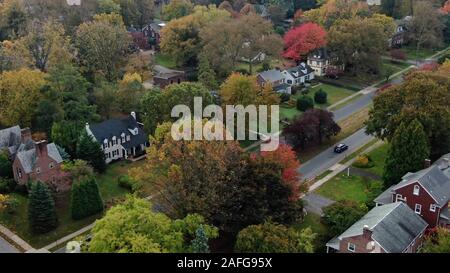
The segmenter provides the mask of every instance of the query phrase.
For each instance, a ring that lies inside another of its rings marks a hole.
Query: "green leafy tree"
[[[60,122],[55,122],[51,129],[51,137],[54,143],[64,148],[72,157],[76,157],[76,152],[77,142],[81,132],[83,130],[83,126],[77,122],[71,121],[62,121]]]
[[[275,223],[269,221],[262,224],[249,226],[239,232],[236,242],[235,249],[236,252],[247,253],[311,253],[314,251],[313,242],[316,236],[310,228],[301,230],[297,230]]]
[[[75,181],[72,186],[71,198],[71,202],[72,218],[76,220],[82,219],[89,216],[102,212],[104,207],[103,201],[100,194],[98,186],[94,177],[93,176],[89,176],[77,181]]]
[[[2,1],[2,5],[0,5],[0,41],[7,39],[12,39],[16,38],[21,35],[25,32],[28,19],[25,9],[22,4],[20,0],[5,0],[7,1]]]
[[[101,173],[106,169],[105,156],[103,152],[99,143],[93,139],[93,137],[84,130],[82,130],[81,134],[77,143],[77,147],[76,152],[77,158],[84,160],[90,164],[95,170]]]
[[[121,12],[121,7],[116,1],[112,0],[98,0],[98,2],[97,13],[100,14],[104,13],[106,14],[115,13],[120,14]]]
[[[338,235],[342,233],[346,230],[358,220],[366,214],[368,210],[364,204],[360,204],[352,201],[348,201],[344,200],[331,205],[323,209],[323,213],[322,219],[324,223],[328,226],[330,232],[330,236],[334,236]]]
[[[125,25],[138,27],[142,29],[145,25],[149,23],[154,16],[156,10],[155,9],[154,0],[132,0],[134,1],[126,0],[115,0],[120,6],[121,10],[121,14],[125,23]]]
[[[173,220],[162,213],[153,212],[151,205],[148,201],[132,196],[128,196],[125,202],[111,208],[102,219],[96,221],[92,231],[92,239],[89,244],[87,251],[97,253],[176,253],[189,252],[190,246],[190,242],[189,238],[193,238],[197,229],[202,226],[208,238],[215,238],[219,235],[216,228],[205,223],[203,217],[196,215],[189,215],[183,219]]]
[[[409,123],[401,123],[394,135],[390,144],[391,144],[386,158],[385,167],[383,175],[383,180],[386,187],[400,182],[402,177],[408,172],[415,172],[423,168],[424,164],[424,160],[429,158],[430,154],[430,150],[427,139],[427,136],[421,123],[416,119]],[[412,154],[411,151],[415,151]]]
[[[425,241],[424,241],[421,249],[420,252],[425,253],[449,253],[450,251],[450,232],[448,229],[442,228],[438,228],[434,230],[433,229],[432,233],[425,237]]]
[[[211,90],[217,90],[219,86],[218,85],[215,72],[211,67],[207,58],[208,57],[201,55],[200,60],[198,68],[198,81]]]
[[[301,96],[301,97],[297,99],[297,109],[304,112],[308,110],[309,109],[314,108],[314,102],[312,98],[307,96]]]
[[[50,231],[57,227],[57,216],[55,208],[55,204],[50,191],[46,185],[41,182],[32,182],[31,188],[29,193],[28,214],[29,221],[31,230],[35,233],[45,233]]]
[[[191,248],[193,253],[208,253],[210,252],[208,242],[208,238],[205,233],[204,228],[201,226],[196,230],[195,237],[192,241],[191,244]]]
[[[0,150],[0,177],[7,178],[11,178],[13,177],[12,166],[11,162],[6,151],[4,151]]]
[[[430,148],[431,160],[435,160],[443,154],[450,152],[450,107],[450,93],[447,91],[450,85],[449,74],[436,72],[425,72],[417,71],[405,76],[405,80],[402,84],[394,86],[379,93],[374,99],[374,106],[369,114],[369,118],[367,122],[367,132],[381,139],[391,141],[396,131],[403,121],[407,124],[416,119],[421,123],[426,133]]]
[[[130,38],[119,14],[102,14],[94,16],[94,20],[89,22],[84,23],[79,26],[76,33],[75,44],[78,50],[78,54],[81,64],[92,74],[99,74],[105,77],[109,80],[116,80],[119,76],[119,68],[124,62],[130,42]]]
[[[192,13],[194,5],[188,0],[173,0],[167,5],[163,6],[163,8],[162,12],[164,20],[168,21],[186,16]]]

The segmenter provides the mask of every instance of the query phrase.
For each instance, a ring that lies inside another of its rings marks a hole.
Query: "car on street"
[[[349,148],[346,144],[342,143],[341,143],[337,145],[336,145],[334,149],[334,152],[337,153],[341,153],[345,151]]]

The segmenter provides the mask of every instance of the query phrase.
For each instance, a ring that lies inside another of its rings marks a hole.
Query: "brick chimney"
[[[372,232],[369,228],[369,226],[368,225],[364,225],[363,228],[363,237],[368,240],[371,240]]]
[[[43,141],[36,142],[35,145],[36,153],[37,157],[43,158],[41,157],[47,157],[48,155],[47,144],[47,140],[41,140]]]
[[[27,127],[27,128],[22,129],[21,132],[21,143],[25,143],[33,138],[32,137],[32,136],[30,128]]]

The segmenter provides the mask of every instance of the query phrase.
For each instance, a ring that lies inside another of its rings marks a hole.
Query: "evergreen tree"
[[[312,98],[305,95],[304,95],[297,99],[297,109],[303,112],[307,111],[309,109],[314,108],[314,103]]]
[[[32,182],[31,189],[29,195],[28,214],[30,226],[32,231],[36,233],[46,233],[57,227],[57,218],[54,201],[51,195],[50,191],[46,185],[41,182]]]
[[[218,84],[216,79],[216,75],[214,71],[210,66],[210,64],[208,60],[205,56],[201,56],[199,62],[198,74],[198,78],[199,82],[203,84],[206,87],[212,90],[217,90],[218,88]]]
[[[204,230],[203,226],[200,226],[196,231],[196,237],[192,240],[191,244],[191,248],[193,253],[208,253],[210,252],[208,242],[208,238]]]
[[[13,174],[12,171],[13,170],[12,165],[7,153],[3,151],[0,150],[0,177],[9,178],[13,178]]]
[[[88,135],[84,129],[81,134],[77,143],[76,153],[78,158],[87,161],[95,170],[99,172],[103,172],[106,168],[105,157],[103,152],[99,143],[94,140],[92,136]]]
[[[327,93],[321,89],[319,89],[314,95],[314,99],[315,103],[320,104],[326,104],[327,102]]]
[[[76,220],[84,218],[93,215],[102,211],[104,205],[95,178],[92,176],[88,177],[85,177],[81,180],[74,183],[72,187],[72,194],[71,198],[72,210],[72,218]]]
[[[383,179],[386,187],[399,183],[404,175],[408,172],[415,172],[423,168],[423,164],[425,159],[429,158],[430,154],[430,150],[425,132],[421,123],[416,118],[407,126],[405,122],[402,122],[396,131],[392,140],[390,149],[389,149],[385,164]]]

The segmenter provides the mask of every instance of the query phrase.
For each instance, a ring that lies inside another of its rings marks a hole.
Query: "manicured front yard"
[[[36,248],[41,248],[92,223],[97,219],[102,218],[102,213],[85,218],[81,220],[73,220],[71,216],[70,197],[70,192],[55,195],[55,202],[59,223],[56,229],[48,233],[40,235],[33,234],[29,228],[28,217],[28,198],[22,194],[12,193],[9,195],[18,201],[18,207],[15,214],[9,214],[5,212],[0,213],[0,223],[4,225],[10,229],[23,239]],[[131,163],[126,161],[121,161],[111,164],[103,174],[97,175],[97,181],[99,189],[105,204],[110,204],[114,202],[114,199],[125,196],[129,191],[118,186],[117,178],[122,175],[126,175],[130,168],[142,165],[146,161],[143,160]]]
[[[157,64],[172,69],[176,68],[176,64],[175,60],[171,57],[163,54],[161,53],[157,53],[154,60],[156,65]]]
[[[346,170],[317,189],[316,193],[325,197],[336,201],[347,200],[355,201],[359,203],[365,203],[369,201],[370,193],[370,184],[373,180],[356,175],[352,175],[348,176]]]
[[[319,84],[310,88],[307,96],[314,99],[314,93],[321,89],[327,93],[327,104],[315,104],[315,107],[324,109],[327,107],[336,103],[353,94],[355,92],[343,88],[327,84]],[[291,120],[302,113],[302,112],[298,110],[295,106],[293,107],[289,107],[286,105],[281,105],[280,110],[280,118],[282,119],[286,118]],[[299,93],[292,96],[292,98],[297,99],[303,95]]]
[[[370,168],[365,168],[364,170],[375,174],[382,177],[384,168],[385,161],[389,147],[389,144],[386,143],[377,148],[370,152],[368,154],[371,159],[374,166]]]

